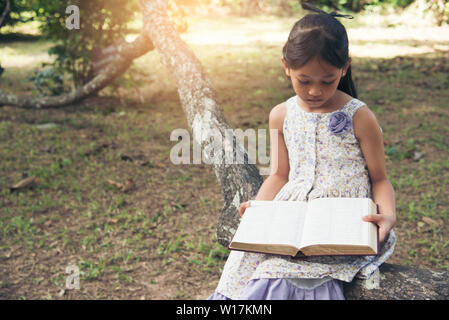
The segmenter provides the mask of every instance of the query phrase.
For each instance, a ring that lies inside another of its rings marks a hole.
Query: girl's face
[[[297,69],[291,69],[287,67],[285,60],[281,58],[286,73],[290,78],[295,92],[299,98],[299,102],[306,111],[326,111],[326,108],[332,108],[333,98],[341,78],[345,75],[350,64],[351,60],[350,58],[348,62],[342,69],[337,68],[323,60],[318,58],[311,60],[303,66]]]

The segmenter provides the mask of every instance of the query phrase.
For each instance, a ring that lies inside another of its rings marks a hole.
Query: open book
[[[377,213],[377,205],[369,198],[317,198],[308,202],[298,201],[269,201],[251,200],[251,206],[246,209],[238,228],[230,244],[228,249],[296,256],[335,255],[377,255],[379,248],[377,224],[361,220],[363,216]]]

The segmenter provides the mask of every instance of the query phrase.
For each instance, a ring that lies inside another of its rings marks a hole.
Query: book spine
[[[305,259],[309,257],[316,257],[337,256],[376,256],[379,254],[330,254],[310,255],[305,255],[307,254],[300,252],[305,256],[298,256],[297,258],[298,253],[294,256],[287,254],[276,253],[272,253],[257,251],[241,249],[231,248],[228,245],[228,250],[239,251],[244,252],[255,253],[268,254],[272,255],[281,256],[292,257],[296,259]]]
[[[292,255],[288,254],[275,253],[271,253],[259,251],[247,250],[243,249],[231,248],[228,246],[228,248],[229,250],[245,252],[254,253],[268,254],[273,255],[277,255],[281,256],[292,257]]]

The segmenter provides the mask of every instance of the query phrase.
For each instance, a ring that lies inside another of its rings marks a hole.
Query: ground
[[[178,97],[174,79],[161,64],[157,52],[151,52],[135,61],[131,74],[143,82],[139,90],[106,88],[99,95],[72,106],[53,110],[27,110],[6,106],[0,109],[0,299],[204,299],[214,291],[228,253],[216,240],[215,231],[223,202],[223,196],[212,169],[206,164],[174,165],[170,160],[170,151],[177,141],[170,141],[170,133],[177,128],[188,128]],[[342,21],[348,27],[354,79],[360,98],[374,111],[384,132],[388,174],[396,192],[398,244],[390,263],[445,271],[449,268],[449,231],[446,224],[449,215],[448,110],[449,34],[447,28],[385,25],[380,18],[375,26],[372,16]],[[294,94],[283,72],[280,61],[282,46],[295,19],[261,16],[247,18],[192,16],[189,20],[189,31],[181,36],[193,49],[210,76],[227,121],[234,128],[268,128],[268,114],[271,108]],[[51,44],[44,41],[21,41],[0,42],[0,60],[6,71],[0,79],[1,89],[10,92],[32,92],[33,84],[25,79],[41,62],[49,61],[47,51]],[[66,290],[67,269],[71,265],[81,270],[80,289]],[[10,187],[29,175],[40,178],[32,187],[11,191]],[[57,124],[46,129],[38,125]]]

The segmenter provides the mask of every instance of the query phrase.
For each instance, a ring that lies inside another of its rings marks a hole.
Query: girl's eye
[[[307,81],[303,82],[305,81],[302,81],[298,80],[300,84],[307,85],[305,84],[309,84],[309,82]],[[324,85],[331,85],[335,82],[333,81],[329,82],[323,82]]]

